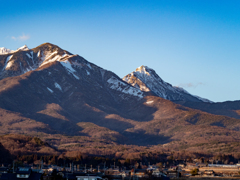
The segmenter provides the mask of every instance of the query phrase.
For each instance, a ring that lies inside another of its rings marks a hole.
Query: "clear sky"
[[[70,0],[66,1],[60,0],[56,1],[50,0],[0,0],[0,47],[5,47],[14,50],[25,44],[31,49],[45,42],[53,43],[74,54],[79,54],[89,61],[101,67],[114,72],[121,78],[134,70],[141,65],[145,65],[155,70],[163,80],[175,86],[180,86],[193,94],[218,102],[230,100],[240,100],[240,83],[238,79],[240,75],[240,0],[234,0],[118,0]]]

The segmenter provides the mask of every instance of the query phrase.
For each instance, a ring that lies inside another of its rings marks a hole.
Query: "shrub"
[[[192,176],[198,175],[198,171],[200,171],[196,168],[195,168],[193,169],[192,169],[190,173],[191,173]]]

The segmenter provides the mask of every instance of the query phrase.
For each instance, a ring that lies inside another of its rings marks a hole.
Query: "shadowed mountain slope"
[[[239,141],[240,133],[238,130],[240,120],[224,116],[215,115],[185,107],[157,96],[155,92],[146,92],[146,90],[133,86],[122,80],[115,74],[87,61],[79,55],[74,55],[50,43],[45,43],[33,49],[27,50],[23,50],[8,54],[0,55],[0,67],[1,71],[0,90],[0,130],[1,134],[12,133],[19,134],[38,135],[46,138],[48,135],[55,136],[76,136],[102,140],[109,143],[145,145],[154,145],[175,142],[181,143],[206,142],[212,140],[227,141],[225,142]],[[198,102],[202,100],[187,93],[178,94],[181,92],[176,90],[177,95],[165,89],[166,97],[175,98],[181,97]]]
[[[240,101],[230,101],[214,103],[199,103],[183,101],[176,101],[176,103],[192,108],[207,112],[213,114],[219,115],[223,115],[235,118],[240,119]]]

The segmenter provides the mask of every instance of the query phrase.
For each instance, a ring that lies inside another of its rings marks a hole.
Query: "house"
[[[178,167],[183,168],[185,167],[185,164],[178,164]]]
[[[176,170],[168,170],[167,173],[167,177],[172,178],[176,178],[180,177],[180,173]]]
[[[8,173],[9,169],[10,168],[4,167],[0,167],[0,178],[3,173]]]
[[[29,168],[20,168],[15,172],[17,173],[3,173],[0,179],[1,180],[18,180],[22,179],[31,180],[40,180],[42,175],[41,173],[38,173],[32,172],[33,171]]]
[[[152,175],[156,177],[166,177],[166,176],[162,171],[161,173],[160,169],[155,169],[154,171],[153,169]]]
[[[76,179],[79,180],[102,180],[102,177],[94,175],[88,175],[86,176],[76,176]]]
[[[209,177],[214,177],[215,176],[215,172],[212,170],[205,170],[202,174],[202,176]]]
[[[148,177],[147,170],[145,169],[137,169],[134,171],[133,169],[131,172],[131,176],[144,177]]]

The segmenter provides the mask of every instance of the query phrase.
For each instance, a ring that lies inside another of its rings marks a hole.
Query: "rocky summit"
[[[154,70],[146,66],[143,66],[139,67],[133,72],[127,75],[122,79],[127,82],[133,86],[143,91],[147,92],[151,92],[160,97],[173,101],[181,101],[202,102],[211,102],[209,100],[195,96],[192,95],[182,88],[174,86],[162,80]]]

